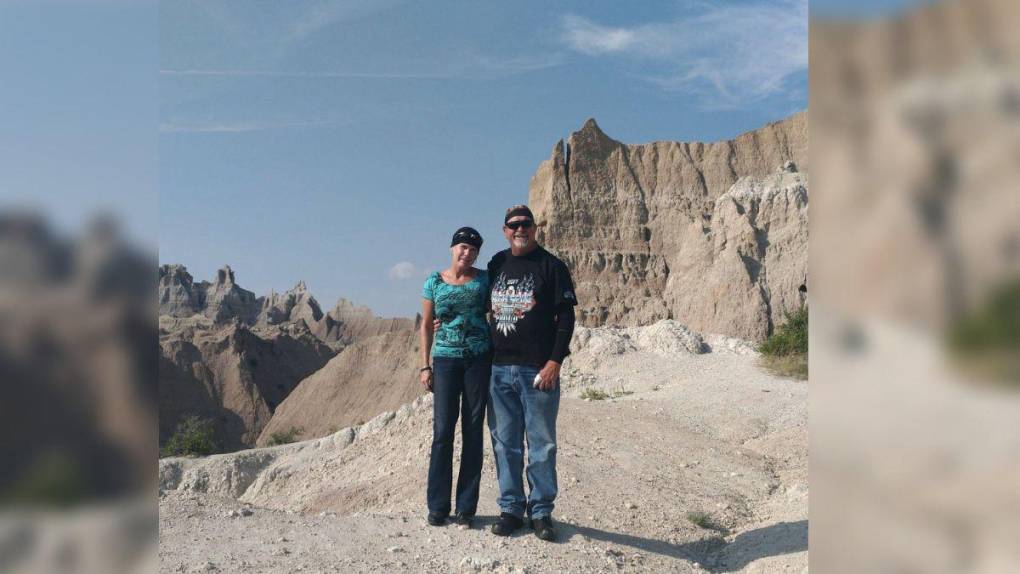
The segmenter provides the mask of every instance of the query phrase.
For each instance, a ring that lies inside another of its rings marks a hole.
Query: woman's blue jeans
[[[533,382],[540,369],[534,367],[513,365],[493,365],[491,382],[488,421],[492,439],[500,494],[498,504],[502,512],[522,517],[526,514],[535,519],[551,515],[557,493],[556,457],[556,422],[560,397],[559,383],[550,392],[533,388]],[[526,500],[522,479],[525,435],[527,439],[528,458],[527,475],[530,492]]]
[[[454,438],[458,416],[462,417],[462,452],[456,490],[456,513],[475,515],[478,503],[483,453],[483,426],[489,387],[491,364],[491,354],[462,358],[433,357],[434,423],[427,491],[427,501],[429,513],[450,514]]]

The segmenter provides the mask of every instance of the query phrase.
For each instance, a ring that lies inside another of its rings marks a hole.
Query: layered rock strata
[[[785,315],[802,302],[806,288],[807,238],[807,114],[803,112],[727,141],[711,143],[661,142],[631,146],[611,139],[592,120],[553,148],[552,158],[542,163],[531,181],[529,202],[538,219],[546,224],[539,232],[539,241],[566,262],[573,274],[580,303],[578,316],[582,325],[640,326],[662,319],[675,319],[697,330],[756,340],[764,339]]]

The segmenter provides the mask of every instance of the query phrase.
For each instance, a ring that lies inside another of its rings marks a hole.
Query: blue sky
[[[801,0],[766,2],[662,2],[593,4],[589,2],[531,3],[398,2],[390,1],[168,2],[160,5],[159,114],[160,261],[184,263],[198,279],[211,277],[217,267],[229,262],[242,285],[259,293],[286,289],[302,278],[326,308],[342,295],[385,315],[411,315],[420,308],[420,288],[426,272],[449,264],[448,238],[460,225],[473,225],[485,236],[481,263],[506,244],[499,231],[504,207],[527,200],[529,179],[557,141],[594,116],[609,136],[630,143],[664,140],[713,140],[728,138],[806,108],[806,3]]]

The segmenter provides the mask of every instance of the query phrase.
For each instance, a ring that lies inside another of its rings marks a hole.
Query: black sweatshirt
[[[521,365],[541,367],[550,359],[560,363],[569,353],[569,342],[574,326],[573,306],[577,304],[573,283],[566,265],[543,248],[538,247],[529,253],[519,257],[513,255],[509,249],[496,254],[489,263],[490,291],[489,303],[492,314],[490,325],[494,350],[493,363],[499,365]]]

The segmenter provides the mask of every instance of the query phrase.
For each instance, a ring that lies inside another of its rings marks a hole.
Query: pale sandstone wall
[[[662,142],[629,146],[611,139],[590,119],[564,142],[557,142],[550,159],[542,163],[531,181],[529,202],[538,219],[547,223],[539,232],[539,242],[566,261],[575,279],[579,301],[579,318],[582,325],[643,325],[668,317],[699,331],[718,333],[761,341],[782,319],[783,313],[800,306],[806,286],[807,242],[807,120],[805,111],[730,140],[712,143]]]

